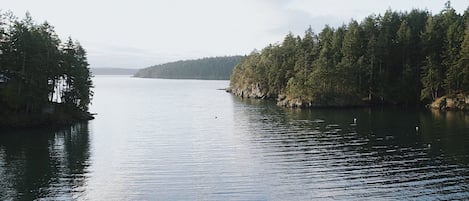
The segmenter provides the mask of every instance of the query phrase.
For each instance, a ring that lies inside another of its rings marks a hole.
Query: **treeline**
[[[313,106],[337,106],[358,105],[363,103],[394,104],[406,105],[432,101],[443,95],[469,92],[469,8],[462,15],[458,14],[447,1],[444,9],[439,13],[434,15],[424,10],[414,10],[407,12],[386,11],[383,15],[370,15],[360,22],[353,20],[346,25],[335,28],[327,26],[318,34],[312,32],[311,28],[307,29],[303,37],[288,34],[280,44],[269,45],[261,51],[254,51],[240,64],[232,72],[230,88],[234,93],[245,97],[268,98],[277,98],[281,105],[304,107]]]
[[[38,118],[45,113],[53,114],[58,107],[68,113],[87,113],[92,95],[92,83],[85,50],[79,43],[69,38],[66,42],[62,43],[51,25],[46,22],[39,24],[35,23],[28,12],[25,18],[20,20],[10,12],[0,13],[0,114],[5,117],[0,119],[4,121],[13,121],[14,117],[22,116],[24,121],[28,121],[28,116],[34,116]]]
[[[245,57],[241,56],[226,56],[224,57],[217,57],[205,58],[194,60],[188,60],[172,62],[153,66],[139,70],[135,75],[135,77],[150,78],[157,78],[180,79],[196,79],[219,80],[229,80],[234,67]]]

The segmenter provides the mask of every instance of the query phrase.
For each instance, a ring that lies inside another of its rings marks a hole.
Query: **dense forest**
[[[158,65],[142,69],[135,74],[135,77],[152,78],[186,79],[196,79],[219,80],[229,80],[234,67],[245,57],[242,56],[227,56],[223,57],[217,57],[205,58],[194,60],[188,60],[172,62]]]
[[[74,121],[92,118],[87,111],[93,93],[90,89],[92,86],[91,75],[89,70],[85,51],[79,42],[74,42],[70,37],[65,43],[61,42],[51,25],[46,22],[39,24],[35,23],[28,12],[25,18],[20,20],[10,12],[0,13],[0,126],[33,126],[47,124],[53,124],[70,123]]]
[[[451,6],[449,1],[441,12],[433,14],[425,10],[413,10],[409,12],[399,12],[388,10],[382,15],[370,15],[360,22],[352,20],[346,25],[335,28],[326,25],[319,34],[314,33],[311,28],[307,29],[303,37],[288,34],[281,43],[269,45],[260,51],[253,51],[243,62],[236,66],[231,77],[230,89],[235,94],[244,97],[277,99],[279,105],[294,107],[337,106],[351,106],[369,104],[383,104],[416,105],[433,101],[439,97],[446,95],[469,94],[469,8],[462,14],[458,14]]]

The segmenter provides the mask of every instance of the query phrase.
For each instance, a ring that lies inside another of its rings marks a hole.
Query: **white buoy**
[[[419,130],[419,127],[417,125],[415,128],[416,132],[420,131]]]
[[[357,118],[354,118],[353,121],[355,125],[357,121]]]

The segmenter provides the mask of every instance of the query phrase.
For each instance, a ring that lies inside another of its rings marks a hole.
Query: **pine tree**
[[[457,64],[461,74],[461,81],[462,85],[461,89],[465,91],[464,92],[468,93],[469,91],[469,18],[466,22],[466,28],[464,34],[464,39],[461,45],[460,57]]]
[[[286,94],[300,101],[317,101],[325,103],[339,99],[354,99],[368,100],[374,103],[380,102],[407,105],[434,100],[439,97],[464,90],[469,92],[469,69],[467,65],[469,52],[467,34],[463,34],[463,21],[469,21],[469,8],[462,16],[456,13],[448,1],[440,13],[432,16],[428,11],[414,10],[410,12],[396,12],[389,10],[382,16],[369,16],[360,23],[352,20],[348,25],[341,26],[336,29],[326,26],[315,38],[313,34],[306,34],[303,38],[295,37],[291,34],[287,35],[283,43],[265,48],[260,54],[255,54],[261,59],[248,65],[256,68],[262,66],[258,72],[265,72],[266,86],[269,90],[269,96],[275,98],[280,94]],[[233,77],[256,77],[258,83],[263,77],[254,75],[243,76],[242,71],[246,74],[251,71],[235,69]]]
[[[73,44],[70,39],[66,45],[62,46],[60,40],[51,25],[46,22],[40,25],[36,24],[29,13],[26,13],[26,17],[21,20],[17,20],[12,14],[0,14],[0,21],[0,102],[3,106],[0,112],[3,114],[14,115],[38,116],[42,115],[44,109],[52,107],[52,101],[62,105],[68,105],[73,110],[77,110],[82,113],[87,111],[91,99],[92,93],[91,89],[92,85],[85,50],[78,44]]]
[[[377,36],[378,30],[376,17],[372,15],[365,18],[361,25],[363,27],[364,39],[364,46],[366,46],[366,49],[360,64],[365,71],[366,83],[364,87],[367,92],[367,101],[373,101],[374,91],[375,91],[377,68],[377,54],[376,56],[377,50]]]

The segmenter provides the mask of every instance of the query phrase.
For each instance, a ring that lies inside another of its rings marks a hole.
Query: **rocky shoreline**
[[[237,88],[228,88],[226,91],[235,95],[242,98],[246,98],[265,99],[271,98],[273,97],[269,97],[266,92],[265,92],[261,89],[260,84],[252,84],[247,87],[243,89]]]
[[[332,107],[357,107],[370,106],[367,102],[363,101],[356,97],[346,97],[332,94],[324,95],[313,100],[307,98],[303,98],[293,97],[286,95],[269,95],[261,88],[260,84],[252,84],[243,89],[237,88],[228,88],[226,91],[235,95],[242,98],[263,99],[269,99],[276,100],[278,106],[286,107],[291,108],[309,108]]]
[[[350,107],[364,107],[372,105],[371,103],[360,99],[356,97],[346,97],[335,94],[323,95],[313,100],[306,98],[299,98],[286,95],[278,95],[270,96],[263,90],[259,84],[252,84],[243,89],[237,88],[228,88],[226,91],[242,98],[257,99],[269,99],[276,100],[277,105],[280,106],[290,108],[312,108],[335,107],[341,108]],[[469,94],[458,94],[454,95],[447,95],[437,99],[427,106],[429,108],[444,111],[451,110],[458,111],[469,111]]]
[[[439,98],[432,102],[429,106],[429,108],[433,109],[442,110],[440,111],[454,110],[469,111],[469,95],[467,94],[458,94],[454,95],[449,95],[443,96]]]
[[[287,96],[283,95],[279,95],[276,100],[277,100],[277,105],[279,106],[291,108],[312,108],[333,107],[337,107],[341,108],[350,107],[358,107],[369,106],[369,104],[363,101],[362,101],[355,97],[334,96],[328,95],[330,96],[324,95],[326,96],[319,97],[314,100],[310,100],[298,98],[294,98]]]

